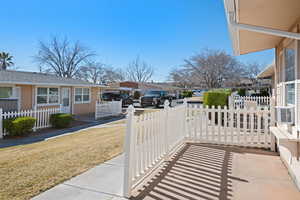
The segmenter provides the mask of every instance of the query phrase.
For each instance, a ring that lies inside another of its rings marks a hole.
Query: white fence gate
[[[95,119],[104,118],[102,117],[116,116],[121,114],[122,112],[122,101],[113,101],[109,102],[96,102],[95,111]]]
[[[33,128],[34,131],[38,129],[50,127],[51,126],[50,121],[50,117],[52,114],[59,113],[61,112],[60,108],[54,108],[38,109],[28,110],[9,112],[2,112],[2,110],[0,107],[0,138],[1,140],[4,136],[8,134],[4,128],[3,125],[3,120],[16,117],[32,117],[36,119],[36,122]]]
[[[181,105],[171,108],[166,100],[164,109],[153,113],[148,113],[138,116],[134,116],[134,109],[131,105],[128,109],[125,148],[124,196],[130,197],[131,191],[165,160],[169,158],[174,152],[187,142],[192,142],[247,146],[253,147],[274,148],[274,140],[271,138],[269,128],[274,122],[274,114],[273,109],[232,109],[218,107],[218,108],[213,107],[209,108],[193,104],[188,105],[186,101]]]
[[[229,96],[229,100],[228,100],[230,109],[231,108],[233,108],[238,109],[236,108],[242,109],[247,107],[247,105],[247,104],[251,104],[258,107],[269,107],[271,102],[271,97],[265,96],[260,97],[242,96],[235,96],[231,95],[233,96]],[[250,106],[248,106],[248,107],[252,107]]]

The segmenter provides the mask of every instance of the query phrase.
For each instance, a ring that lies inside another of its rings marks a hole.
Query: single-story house
[[[234,51],[236,55],[245,54],[270,49],[275,49],[275,63],[262,72],[259,77],[272,77],[274,90],[273,97],[276,105],[277,121],[275,126],[270,128],[277,145],[282,161],[287,167],[298,188],[300,188],[300,121],[300,0],[224,0],[225,5],[225,9]],[[281,121],[284,116],[285,121]]]
[[[0,70],[0,107],[5,111],[26,110],[30,110],[35,108],[48,108],[61,107],[63,112],[78,115],[91,113],[95,113],[95,107],[96,101],[100,100],[100,91],[104,86],[94,84],[81,80],[71,78],[59,77],[54,75],[42,73],[5,70]]]

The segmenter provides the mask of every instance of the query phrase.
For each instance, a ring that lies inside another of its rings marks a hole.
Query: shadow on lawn
[[[177,153],[171,161],[166,163],[165,165],[150,181],[143,185],[143,188],[138,188],[131,199],[134,200],[148,199],[155,200],[166,200],[164,199],[181,200],[187,199],[190,200],[197,200],[201,199],[206,200],[211,200],[215,199],[224,200],[228,200],[232,199],[232,180],[235,180],[243,182],[247,182],[249,181],[232,176],[232,164],[233,152],[240,153],[244,153],[237,149],[228,147],[224,147],[212,145],[198,144],[187,144],[182,150]]]

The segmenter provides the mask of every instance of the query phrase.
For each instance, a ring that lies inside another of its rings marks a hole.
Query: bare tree
[[[122,81],[125,79],[123,73],[121,69],[115,69],[106,65],[102,63],[93,61],[88,61],[84,66],[79,69],[77,74],[76,75],[77,78],[87,81],[97,84],[105,84]]]
[[[239,82],[241,77],[244,75],[244,72],[242,63],[238,62],[235,58],[223,51],[206,49],[201,53],[191,57],[191,58],[185,60],[185,65],[184,63],[183,68],[189,71],[190,75],[196,80],[198,84],[204,84],[208,88],[217,88],[231,85]]]
[[[138,55],[138,57],[130,63],[126,69],[126,73],[128,80],[139,82],[146,82],[150,80],[154,73],[154,71],[153,67],[149,65],[144,61],[141,60]]]
[[[254,63],[250,63],[246,64],[246,72],[245,72],[247,77],[251,79],[253,81],[254,81],[258,78],[256,78],[258,74],[262,71],[262,66],[264,66],[256,62],[252,62]]]
[[[191,88],[196,86],[200,86],[198,82],[197,83],[197,78],[190,72],[192,71],[184,68],[176,68],[172,70],[169,75],[169,79],[172,83],[173,87],[174,86],[185,88]]]
[[[38,53],[35,57],[35,59],[40,65],[40,70],[43,71],[55,73],[57,75],[63,77],[74,77],[78,72],[78,71],[83,64],[88,59],[96,55],[78,42],[72,43],[66,38],[62,40],[58,39],[57,37],[53,37],[49,43],[41,42],[39,44],[39,49]]]
[[[125,80],[125,74],[123,70],[118,68],[114,69],[116,68],[111,68],[107,67],[106,69],[105,67],[105,71],[103,79],[105,84],[111,83],[120,82]]]
[[[102,83],[102,80],[105,73],[105,65],[101,63],[92,61],[88,61],[84,66],[80,67],[80,68],[76,74],[76,77],[83,80],[88,81],[93,83],[98,84]]]

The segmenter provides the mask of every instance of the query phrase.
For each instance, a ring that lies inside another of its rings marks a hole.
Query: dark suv
[[[143,107],[152,106],[159,107],[164,105],[165,100],[169,100],[171,104],[171,102],[174,97],[173,97],[166,92],[168,91],[147,91],[144,96],[141,97],[141,106]]]
[[[118,101],[122,100],[122,104],[123,106],[128,105],[129,105],[133,104],[133,100],[132,97],[126,94],[121,94],[117,93],[107,92],[108,93],[103,93],[102,96],[102,100],[107,101]]]

